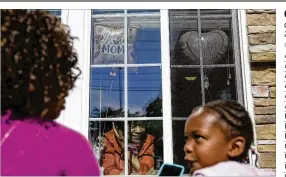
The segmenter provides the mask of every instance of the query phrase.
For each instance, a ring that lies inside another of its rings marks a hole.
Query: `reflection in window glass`
[[[123,68],[91,68],[90,87],[90,117],[96,118],[119,117],[124,117],[124,72]]]
[[[151,16],[129,17],[128,20],[128,24],[129,28],[128,35],[128,63],[130,64],[153,63],[160,63],[161,61],[161,51],[160,24],[160,17],[159,15],[157,16]]]
[[[129,110],[128,117],[162,117],[162,88],[161,81],[162,83],[161,71],[160,67],[139,67],[135,68],[128,68],[128,112]]]

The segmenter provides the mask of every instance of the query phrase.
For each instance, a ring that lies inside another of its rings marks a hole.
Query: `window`
[[[130,158],[124,152],[130,151],[140,162],[144,167],[140,169],[143,175],[153,166],[156,171],[160,167],[164,159],[163,158],[162,95],[161,51],[160,24],[160,10],[92,10],[91,39],[90,92],[90,106],[89,139],[93,143],[96,154],[99,159],[103,174],[107,175],[130,174],[136,174],[135,164],[132,163],[128,164],[124,159]],[[115,138],[117,134],[122,139],[118,144]]]
[[[170,37],[171,77],[172,99],[171,103],[172,107],[172,117],[174,156],[174,162],[185,166],[184,159],[184,153],[183,149],[184,143],[182,127],[184,127],[185,120],[189,115],[194,107],[198,106],[207,102],[218,99],[233,99],[242,102],[241,72],[239,52],[239,43],[237,35],[237,14],[236,10],[169,10],[170,26]]]
[[[185,165],[183,147],[184,143],[183,132],[184,122],[194,107],[215,99],[234,99],[244,104],[241,75],[240,54],[238,31],[237,10],[104,10],[62,10],[63,18],[70,27],[73,35],[79,36],[80,40],[76,41],[75,45],[79,53],[79,63],[83,73],[67,102],[67,108],[62,117],[62,122],[72,128],[84,133],[92,143],[96,154],[100,160],[103,175],[114,174],[128,175],[136,173],[136,169],[123,159],[128,159],[128,151],[146,161],[144,172],[151,166],[157,170],[163,162],[176,163]],[[115,144],[115,135],[121,141]],[[74,104],[81,101],[82,105]],[[189,173],[187,167],[185,173]]]

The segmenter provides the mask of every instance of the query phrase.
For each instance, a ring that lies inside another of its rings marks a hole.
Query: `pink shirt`
[[[1,150],[1,175],[6,176],[59,176],[63,175],[70,176],[100,176],[98,163],[93,152],[91,144],[87,141],[85,137],[74,131],[55,122],[49,122],[41,123],[35,119],[31,119],[23,121],[17,120],[9,120],[9,114],[1,117],[1,142],[4,136],[14,125],[14,129],[2,145]]]

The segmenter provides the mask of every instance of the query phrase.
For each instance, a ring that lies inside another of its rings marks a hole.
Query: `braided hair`
[[[56,119],[59,113],[64,107],[64,103],[69,90],[73,88],[76,80],[80,74],[80,70],[77,66],[78,57],[73,48],[73,41],[75,38],[70,36],[70,32],[68,28],[61,23],[60,19],[46,11],[40,10],[33,11],[23,10],[13,10],[1,10],[1,101],[1,114],[4,115],[6,110],[11,110],[14,117],[18,119],[24,119],[28,117],[40,118],[42,120],[52,120]]]
[[[231,160],[233,160],[241,162],[245,162],[247,160],[248,152],[251,147],[251,143],[253,142],[254,136],[253,127],[251,119],[248,113],[242,105],[235,101],[231,100],[217,100],[208,103],[201,107],[206,108],[215,111],[219,116],[219,120],[221,120],[225,122],[227,126],[227,127],[222,130],[226,132],[226,137],[227,139],[231,139],[240,136],[244,138],[245,140],[245,148],[242,154],[237,157]],[[196,111],[197,109],[193,110]]]

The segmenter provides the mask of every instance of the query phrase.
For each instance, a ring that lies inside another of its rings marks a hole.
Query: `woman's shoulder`
[[[72,129],[60,124],[56,122],[53,122],[54,126],[50,128],[49,135],[53,137],[49,140],[53,145],[53,150],[59,152],[61,159],[66,163],[65,169],[68,169],[67,174],[93,174],[94,177],[99,175],[98,165],[94,151],[92,145],[85,136],[78,132]]]
[[[49,130],[50,128],[50,133],[57,137],[63,141],[70,141],[74,143],[75,142],[87,142],[86,136],[85,138],[81,133],[74,130],[66,126],[56,122],[53,122],[51,126],[50,124]]]
[[[82,143],[88,144],[88,142],[86,138],[80,133],[70,128],[55,121],[40,121],[36,119],[32,118],[24,121],[19,126],[20,129],[25,129],[25,131],[28,131],[30,135],[35,134],[33,135],[41,139],[45,139],[46,143],[59,144],[57,145],[64,144],[71,144],[76,147],[77,146],[84,144]]]

